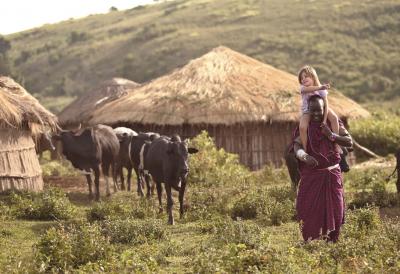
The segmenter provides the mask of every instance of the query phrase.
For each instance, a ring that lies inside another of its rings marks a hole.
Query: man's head
[[[309,110],[311,118],[311,121],[316,122],[321,122],[323,121],[324,109],[324,102],[322,98],[318,95],[314,95],[309,98]]]

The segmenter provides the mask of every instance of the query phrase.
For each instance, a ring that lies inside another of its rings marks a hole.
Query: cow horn
[[[71,129],[71,133],[72,132],[75,134],[76,133],[81,129],[82,125],[80,122],[79,125],[77,128]]]

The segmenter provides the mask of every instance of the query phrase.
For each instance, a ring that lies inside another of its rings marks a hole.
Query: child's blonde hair
[[[310,76],[313,80],[315,85],[321,85],[321,84],[319,80],[318,76],[315,69],[312,67],[308,65],[304,65],[300,70],[298,74],[298,80],[301,85],[301,76],[303,72],[304,74],[305,72],[306,76]]]

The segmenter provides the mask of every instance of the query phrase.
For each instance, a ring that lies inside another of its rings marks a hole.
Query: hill
[[[222,0],[218,1],[204,0],[176,0],[120,11],[111,11],[107,14],[93,15],[77,20],[73,19],[7,36],[12,46],[9,54],[17,71],[22,75],[25,87],[39,98],[54,96],[63,99],[81,94],[91,89],[100,82],[118,76],[141,83],[162,75],[178,67],[220,45],[226,46],[283,70],[296,74],[298,69],[305,63],[315,65],[323,82],[330,81],[333,86],[359,102],[364,102],[377,99],[390,100],[397,96],[400,86],[400,56],[397,51],[400,40],[400,3],[396,0],[373,1],[369,0],[318,0]]]

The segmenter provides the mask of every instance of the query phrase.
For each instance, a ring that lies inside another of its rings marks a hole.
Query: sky
[[[3,35],[9,34],[41,26],[47,23],[54,23],[73,18],[78,18],[97,13],[107,13],[112,5],[120,10],[132,8],[139,5],[153,3],[153,0],[8,0],[6,1],[1,1],[0,8],[1,12],[0,17],[0,34]]]

